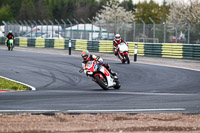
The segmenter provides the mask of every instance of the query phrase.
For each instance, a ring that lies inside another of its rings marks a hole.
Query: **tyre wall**
[[[135,45],[137,44],[138,53],[136,54],[143,56],[166,57],[169,58],[178,58],[191,59],[195,59],[200,60],[200,44],[191,44],[171,43],[150,43],[132,42],[128,42],[129,50],[130,55],[134,55]],[[68,49],[69,47],[69,40],[61,39],[46,39],[40,38],[36,39],[18,38],[16,39],[15,40],[15,46],[26,47],[49,48],[62,49]],[[71,49],[74,50],[80,50],[80,51],[84,50],[88,50],[92,52],[113,53],[113,43],[114,42],[105,40],[98,41],[78,40],[71,40]],[[5,38],[1,37],[0,40],[0,44],[4,46],[6,41]]]

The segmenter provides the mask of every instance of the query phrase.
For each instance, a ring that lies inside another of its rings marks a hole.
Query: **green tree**
[[[0,7],[5,7],[3,6],[9,5],[10,7],[10,9],[12,13],[14,18],[15,18],[19,15],[19,11],[21,6],[21,4],[23,0],[0,0]]]
[[[15,18],[23,20],[33,20],[44,19],[48,19],[51,14],[50,14],[48,10],[48,6],[44,4],[45,3],[41,0],[24,0],[23,4],[22,2],[21,5],[19,12],[19,15]]]
[[[55,2],[57,1],[46,0],[46,1],[49,5],[48,4],[51,13],[52,11],[52,19],[62,19],[66,20],[67,18],[71,20],[75,18],[76,19],[80,21],[81,18],[83,18],[86,22],[88,18],[93,18],[96,14],[96,12],[100,9],[102,5],[106,3],[107,0],[98,0],[100,1],[94,0],[62,0],[58,3]]]
[[[152,0],[149,3],[145,0],[145,1],[141,3],[141,2],[138,3],[136,7],[137,7],[136,10],[135,15],[135,19],[137,22],[138,23],[143,23],[138,19],[141,18],[143,19],[145,23],[150,24],[152,23],[149,19],[150,16],[155,22],[155,23],[159,24],[157,23],[162,23],[161,19],[160,21],[160,17],[161,17],[166,20],[169,13],[169,7],[170,6],[166,5],[166,4],[165,0],[162,6],[158,6],[160,5]]]
[[[23,1],[25,2],[21,3],[21,7],[19,11],[19,17],[18,15],[17,19],[25,19],[26,20],[35,19],[36,14],[36,10],[34,6],[34,4],[32,0],[25,0]]]
[[[33,20],[41,19],[39,20],[48,19],[52,19],[50,20],[58,19],[58,20],[62,19],[66,20],[67,18],[71,19],[75,18],[79,21],[82,17],[85,21],[88,18],[93,18],[96,14],[96,12],[100,9],[102,9],[102,5],[105,5],[108,0],[0,0],[0,8],[2,8],[7,5],[9,5],[12,16],[17,20]]]
[[[14,18],[9,5],[5,5],[7,6],[3,6],[0,10],[0,22],[5,21],[13,21],[14,19]]]
[[[134,5],[132,0],[125,0],[121,2],[123,3],[119,4],[126,9],[128,11],[135,11],[136,6]]]

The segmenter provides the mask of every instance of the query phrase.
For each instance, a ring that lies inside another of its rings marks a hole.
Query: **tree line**
[[[120,4],[119,0],[0,0],[0,22],[4,21],[25,20],[51,20],[58,19],[56,20],[64,19],[62,20],[71,19],[76,19],[80,21],[81,18],[87,22],[88,18],[93,19],[96,17],[104,18],[127,18],[127,16],[132,16],[137,23],[141,23],[140,18],[146,23],[152,23],[149,17],[153,19],[157,23],[162,23],[161,17],[163,20],[167,20],[171,17],[178,19],[182,19],[184,22],[184,17],[191,18],[191,21],[195,21],[196,18],[199,13],[200,9],[200,4],[197,0],[189,1],[192,2],[188,4],[186,3],[178,4],[174,2],[174,3],[169,4],[164,0],[162,5],[160,5],[153,0],[150,0],[150,2],[144,1],[137,4],[133,4],[132,0],[123,0]],[[121,14],[120,17],[117,13]],[[107,13],[111,11],[111,14]],[[113,17],[111,15],[116,15]]]
[[[79,18],[79,17],[86,18],[90,17],[89,18],[93,17],[99,8],[101,8],[101,5],[105,4],[106,0],[100,0],[99,2],[95,0],[10,0],[4,1],[6,0],[0,0],[0,19],[3,20],[32,20],[36,20],[41,19],[39,20],[48,19],[54,19]]]
[[[0,21],[5,20],[3,21],[24,20],[42,20],[47,19],[45,20],[51,19],[49,20],[59,19],[57,20],[64,19],[75,19],[79,20],[82,18],[87,21],[87,18],[94,18],[98,12],[99,11],[101,10],[104,5],[106,5],[109,0],[10,0],[4,1],[6,0],[0,0]],[[132,0],[125,0],[120,3],[120,6],[124,8],[127,11],[131,11],[135,12],[137,5],[133,5]],[[138,8],[143,8],[139,5],[138,3]],[[117,0],[110,0],[113,1],[119,1]]]

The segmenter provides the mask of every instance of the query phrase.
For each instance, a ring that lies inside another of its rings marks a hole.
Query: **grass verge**
[[[25,90],[29,90],[29,87],[15,82],[5,79],[0,77],[0,90],[8,89],[9,90],[18,90],[22,91]]]

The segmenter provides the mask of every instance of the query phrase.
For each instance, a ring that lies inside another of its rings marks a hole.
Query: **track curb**
[[[37,90],[36,89],[36,88],[30,85],[17,81],[3,76],[0,76],[0,78],[3,78],[17,83],[27,86],[33,91]]]

